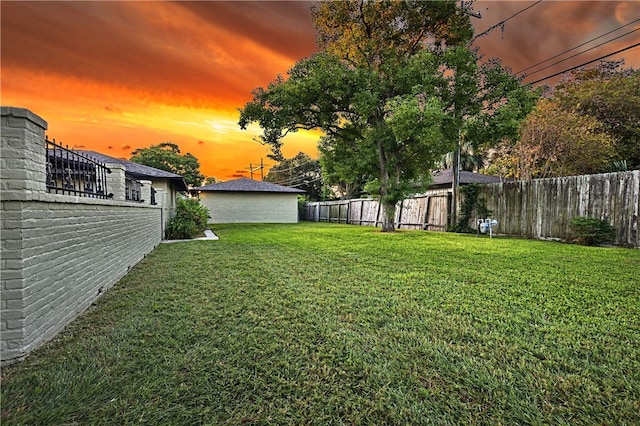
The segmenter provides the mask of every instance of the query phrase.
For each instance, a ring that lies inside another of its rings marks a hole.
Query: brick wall
[[[46,122],[25,109],[2,107],[2,130],[0,195],[2,216],[0,231],[1,253],[0,322],[0,352],[2,364],[18,360],[53,337],[82,312],[102,293],[115,284],[131,268],[160,243],[162,236],[162,207],[111,200],[101,200],[46,193],[44,133]]]

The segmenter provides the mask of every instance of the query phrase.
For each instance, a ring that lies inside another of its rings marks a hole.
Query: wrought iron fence
[[[140,181],[136,180],[129,176],[125,175],[125,200],[135,202],[141,202],[145,201],[141,198],[141,189],[142,185]]]
[[[64,194],[85,197],[105,199],[113,197],[107,190],[107,174],[111,173],[110,169],[104,164],[88,156],[65,147],[46,138],[46,147],[47,164],[46,173],[46,185],[49,193]]]

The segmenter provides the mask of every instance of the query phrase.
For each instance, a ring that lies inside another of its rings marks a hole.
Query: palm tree
[[[485,158],[484,155],[476,151],[470,143],[465,141],[462,144],[460,148],[460,169],[464,171],[469,171],[476,172],[483,167]],[[441,169],[446,169],[453,168],[455,151],[445,154],[442,158],[440,163]]]

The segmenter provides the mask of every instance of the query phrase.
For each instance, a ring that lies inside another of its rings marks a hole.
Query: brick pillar
[[[151,204],[151,194],[152,182],[149,180],[140,180],[141,186],[141,198],[144,202],[144,204]]]
[[[5,364],[21,358],[28,352],[26,340],[25,321],[25,284],[23,255],[24,245],[22,237],[23,211],[23,202],[35,198],[41,193],[46,193],[46,155],[45,132],[48,123],[27,109],[2,106],[1,110],[0,175],[0,198],[2,206],[2,219],[0,227],[0,258],[2,279],[0,286],[0,363]]]
[[[108,163],[104,164],[111,170],[111,173],[107,174],[107,193],[113,193],[113,201],[126,201],[126,196],[125,192],[126,190],[125,173],[126,169],[122,164],[116,163]]]
[[[30,199],[33,193],[46,193],[46,159],[45,132],[48,123],[27,109],[2,106],[1,110],[0,181],[0,199],[5,200],[23,200]]]

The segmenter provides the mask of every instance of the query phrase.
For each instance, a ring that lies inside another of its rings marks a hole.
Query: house
[[[127,176],[136,180],[146,180],[151,181],[151,185],[157,195],[165,198],[161,204],[164,206],[163,223],[163,230],[167,221],[175,216],[176,205],[179,192],[186,192],[188,188],[182,176],[152,167],[136,163],[120,158],[112,157],[98,152],[86,150],[74,150],[103,163],[108,164],[120,164],[125,168]]]
[[[512,179],[505,178],[498,176],[480,174],[461,170],[459,173],[459,185],[465,185],[474,183],[481,184],[501,183]],[[453,169],[449,168],[449,169],[440,170],[432,172],[432,181],[429,187],[430,190],[443,189],[450,189],[453,181]]]
[[[210,210],[210,223],[298,223],[298,210],[297,195],[306,192],[298,189],[245,178],[193,188],[194,191],[199,191],[199,196],[202,204]]]

